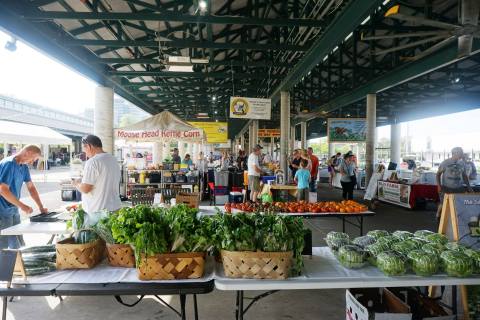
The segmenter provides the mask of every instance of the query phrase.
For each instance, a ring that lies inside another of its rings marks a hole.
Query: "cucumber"
[[[55,268],[55,264],[54,262],[44,261],[24,261],[24,265],[25,269],[29,269],[36,268],[44,267]]]
[[[54,262],[56,259],[56,252],[43,252],[41,253],[36,253],[26,254],[22,254],[22,258],[24,262],[27,261],[50,261]]]
[[[56,251],[55,246],[53,243],[52,245],[36,246],[25,247],[20,249],[20,251],[23,253],[21,254],[32,253],[37,253],[50,252],[54,252]]]
[[[25,268],[25,273],[26,271],[27,276],[32,276],[41,274],[56,270],[55,266],[51,266],[43,265],[45,266],[40,266]]]

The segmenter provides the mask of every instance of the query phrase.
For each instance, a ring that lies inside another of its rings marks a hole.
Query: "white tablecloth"
[[[409,274],[397,277],[390,277],[386,276],[376,268],[371,266],[355,270],[346,268],[342,266],[327,247],[317,247],[313,249],[313,257],[304,257],[304,272],[302,276],[283,280],[266,280],[236,279],[226,278],[223,271],[221,264],[217,264],[215,270],[215,285],[218,290],[284,290],[307,289],[335,289],[358,288],[381,287],[398,287],[439,285],[480,285],[480,276],[465,278],[455,278],[444,275],[437,275],[430,277],[421,277]]]
[[[26,283],[33,284],[84,284],[127,283],[165,283],[188,282],[205,282],[213,279],[214,260],[208,257],[205,266],[204,278],[196,279],[174,280],[155,280],[143,281],[138,279],[136,268],[125,268],[108,266],[105,261],[101,264],[92,269],[60,270],[36,276],[31,276],[26,279],[18,278],[13,279],[15,284],[22,284]]]

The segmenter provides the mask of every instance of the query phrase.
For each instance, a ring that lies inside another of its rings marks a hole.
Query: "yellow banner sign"
[[[228,126],[227,122],[188,122],[192,125],[198,128],[203,129],[207,137],[207,143],[213,144],[224,143],[228,142]]]
[[[280,129],[259,129],[258,132],[258,137],[279,137],[281,136]]]

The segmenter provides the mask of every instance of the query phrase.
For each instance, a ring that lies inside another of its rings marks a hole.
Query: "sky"
[[[4,49],[5,44],[11,37],[0,30],[0,94],[12,96],[51,108],[57,109],[74,114],[82,113],[85,108],[94,108],[94,90],[97,84],[57,61],[17,40],[17,50],[13,52]],[[480,128],[478,124],[480,117],[480,109],[403,123],[402,124],[402,137],[406,136],[408,131],[412,137],[412,152],[425,150],[428,137],[432,138],[432,146],[435,151],[449,150],[456,146],[461,146],[467,150],[480,150]],[[378,128],[378,138],[390,138],[390,126]]]
[[[19,41],[17,41],[17,50],[13,52],[3,49],[10,36],[0,30],[0,94],[7,95],[48,107],[61,110],[68,113],[77,114],[82,113],[85,108],[93,108],[94,104],[94,90],[97,84],[55,60],[52,59]]]

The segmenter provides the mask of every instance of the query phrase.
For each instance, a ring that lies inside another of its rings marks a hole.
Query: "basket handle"
[[[127,307],[133,307],[137,305],[137,304],[143,300],[144,296],[145,295],[141,295],[136,302],[135,302],[131,304],[126,303],[122,300],[121,296],[116,296],[118,295],[114,296],[117,302]]]

